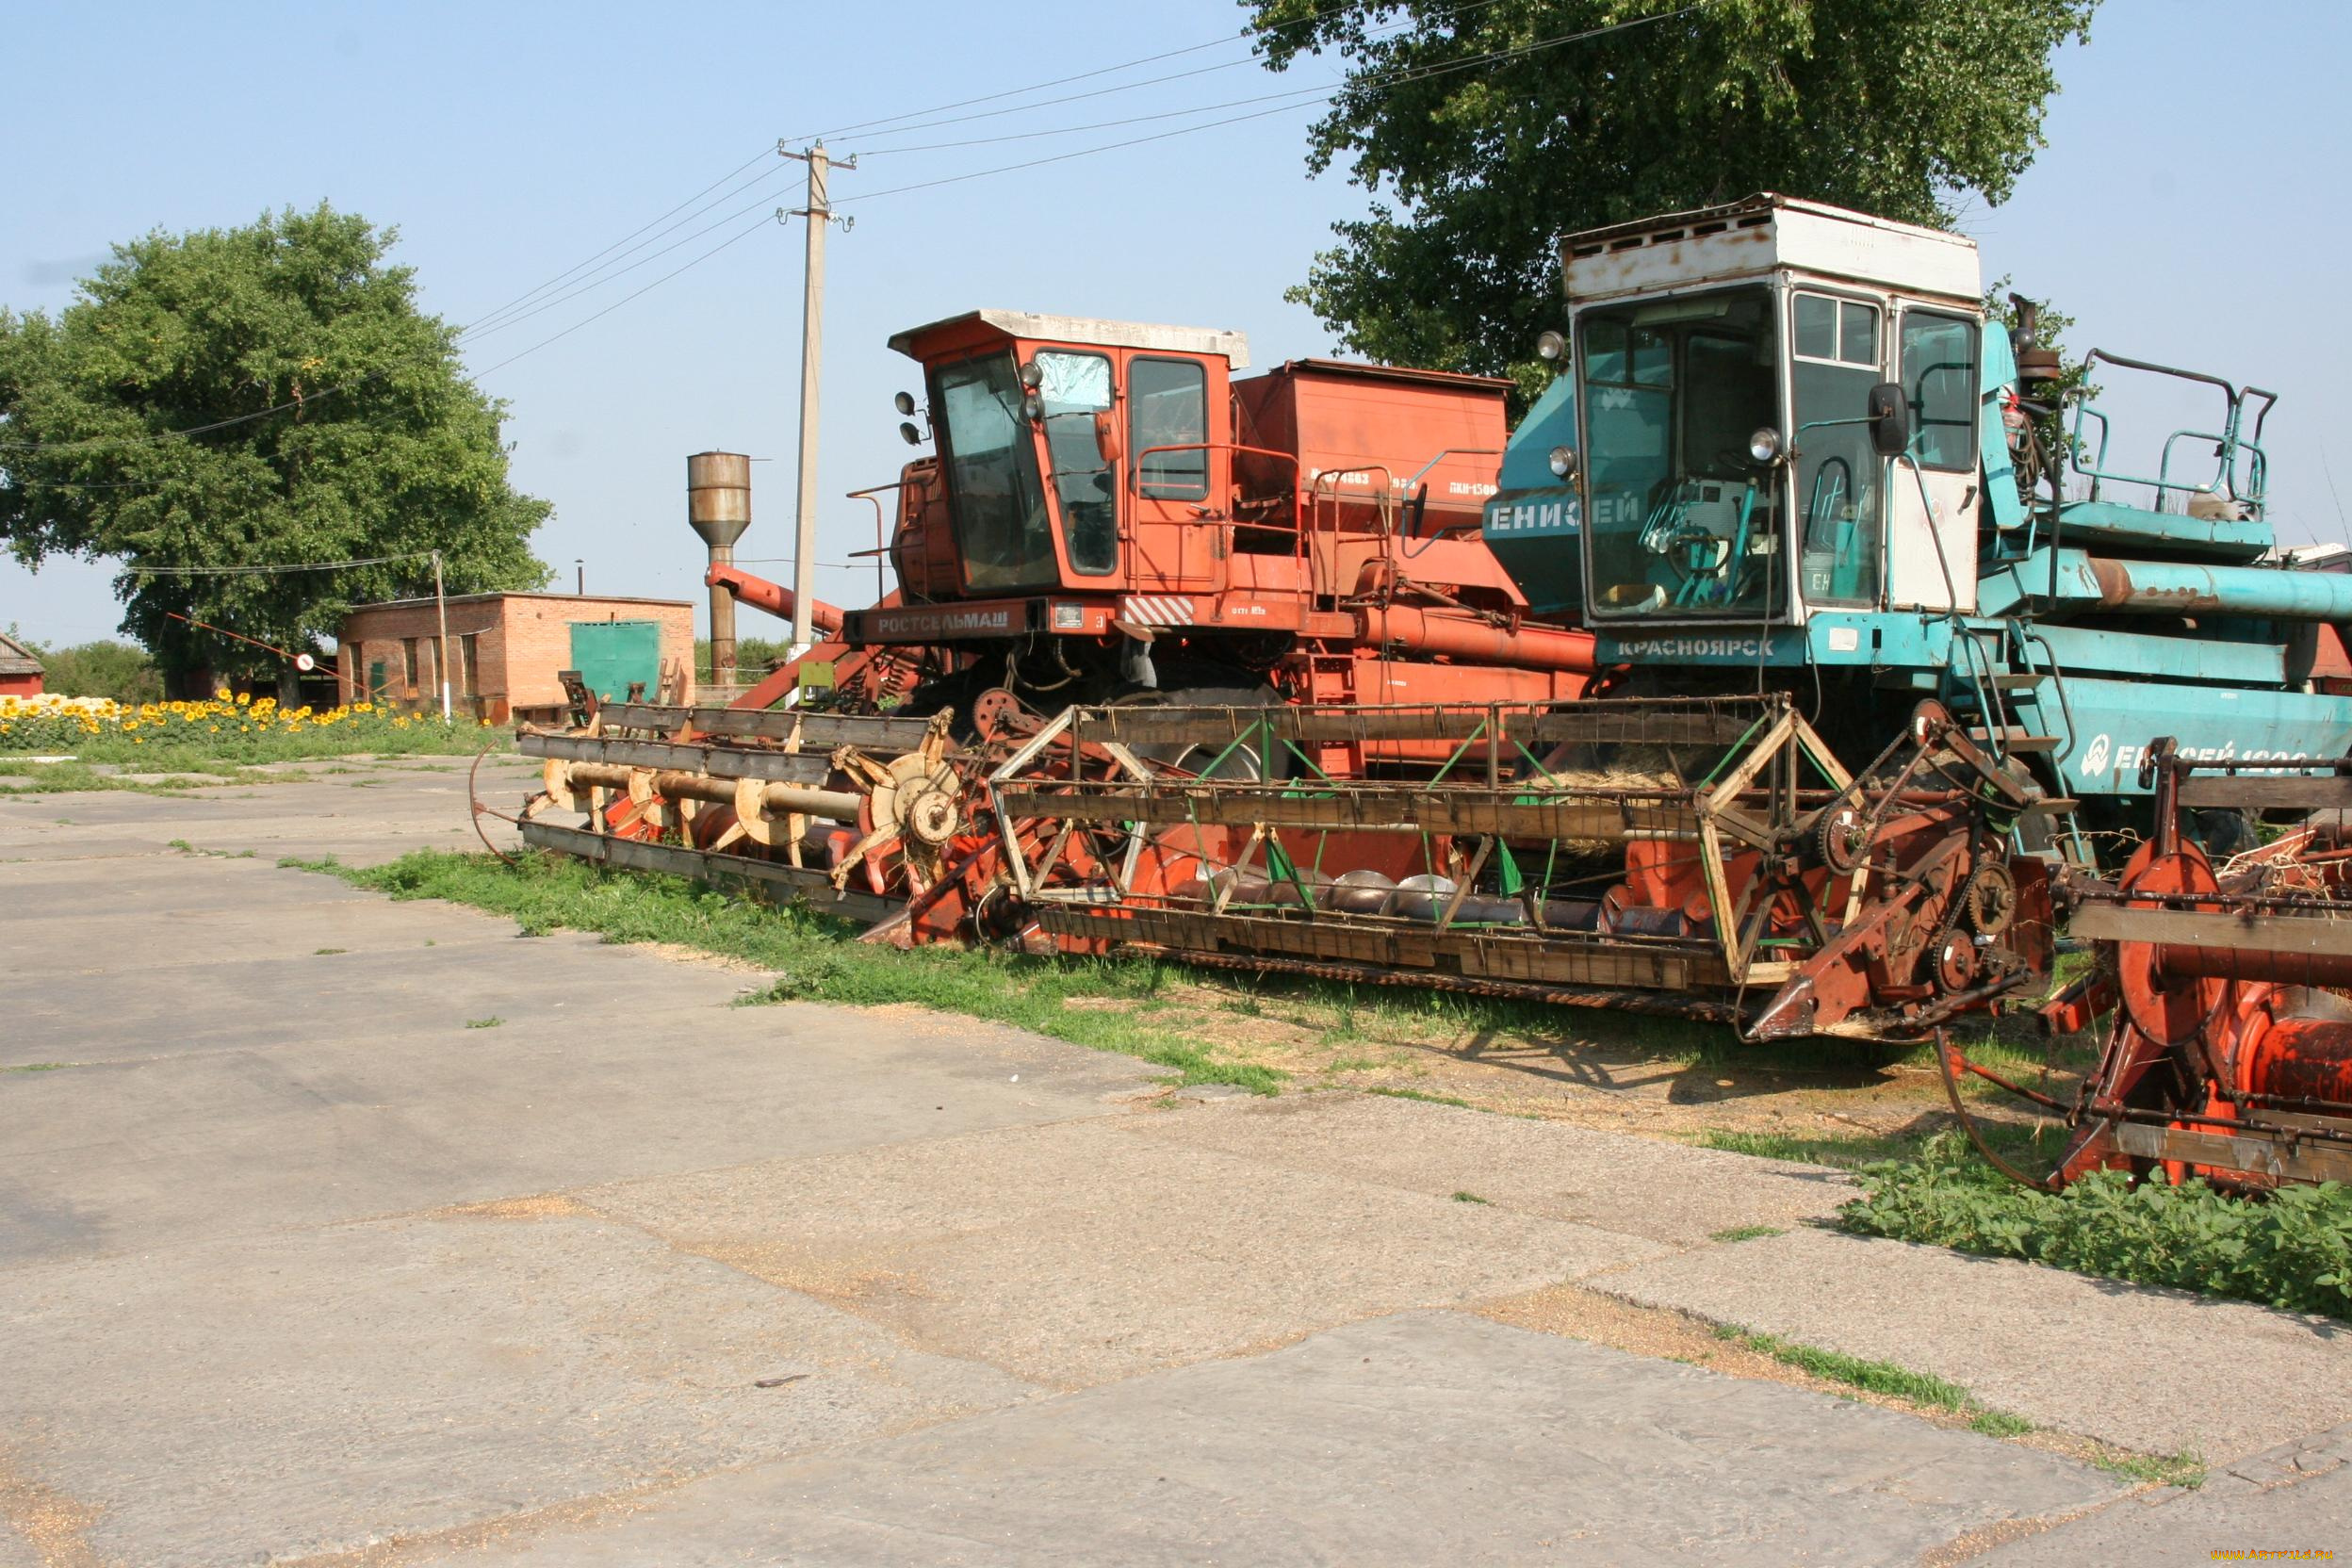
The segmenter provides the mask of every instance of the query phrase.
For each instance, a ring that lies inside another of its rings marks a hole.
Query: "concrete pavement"
[[[1145,1065],[969,1021],[891,1011],[733,1004],[761,977],[425,903],[394,904],[275,862],[280,855],[380,860],[418,843],[467,844],[462,776],[410,763],[181,800],[120,793],[0,798],[0,1565],[125,1563],[1723,1562],[1985,1560],[2205,1560],[2208,1548],[2343,1530],[2335,1406],[2346,1348],[2328,1325],[1817,1232],[1844,1193],[1834,1172],[1386,1098],[1170,1098]],[[1501,1323],[1469,1309],[1562,1282],[1933,1369],[2063,1429],[2232,1462],[2204,1493],[2146,1496],[2074,1458],[1829,1396]],[[2184,1346],[2206,1350],[2192,1398],[2167,1397]],[[1955,1313],[1952,1269],[1975,1269],[1982,1307]],[[1788,1233],[1726,1245],[1715,1233],[1759,1225]],[[517,794],[528,769],[497,762],[498,792]]]

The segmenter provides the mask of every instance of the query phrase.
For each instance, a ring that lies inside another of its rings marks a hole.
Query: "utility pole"
[[[446,612],[442,554],[436,547],[432,553],[435,582],[435,596],[438,624],[437,672],[439,677],[441,715],[446,726],[452,718],[451,693],[449,660],[449,648]]]
[[[829,168],[856,170],[856,158],[831,159],[821,140],[805,153],[791,152],[779,141],[778,154],[806,162],[808,170],[806,207],[778,211],[778,220],[798,216],[807,220],[796,526],[793,569],[792,657],[804,655],[813,643],[814,566],[817,498],[818,423],[825,231],[834,218],[827,201],[827,179]],[[843,219],[845,230],[854,220]]]

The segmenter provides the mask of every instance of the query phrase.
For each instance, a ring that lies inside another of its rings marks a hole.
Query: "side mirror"
[[[1095,445],[1099,454],[1105,465],[1116,465],[1123,455],[1123,444],[1118,419],[1114,411],[1104,410],[1092,415]]]
[[[1902,384],[1889,382],[1873,385],[1867,394],[1866,410],[1873,449],[1880,457],[1898,458],[1907,451],[1910,442],[1909,406]]]

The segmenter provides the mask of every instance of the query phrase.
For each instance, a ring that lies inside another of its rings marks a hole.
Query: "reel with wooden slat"
[[[2042,863],[2010,859],[2008,828],[2038,794],[1986,755],[1934,703],[1861,775],[1848,773],[1785,697],[1766,696],[1456,707],[1074,708],[1049,721],[987,776],[990,811],[1020,830],[1002,841],[1004,894],[1032,933],[1069,952],[1152,951],[1199,960],[1727,1020],[1762,1037],[1832,1030],[1918,1034],[1958,1013],[1990,1007],[2048,972],[2051,945]],[[1333,753],[1396,758],[1380,777],[1331,777],[1317,762]],[[1218,759],[1243,745],[1266,764],[1223,778]],[[1192,758],[1191,772],[1152,759]]]
[[[542,759],[542,786],[521,813],[526,842],[579,858],[713,881],[739,880],[870,924],[891,917],[939,877],[950,848],[966,826],[966,776],[953,761],[952,713],[907,717],[808,711],[665,707],[623,703],[603,706],[587,725],[560,731],[526,727],[517,741],[522,753]]]

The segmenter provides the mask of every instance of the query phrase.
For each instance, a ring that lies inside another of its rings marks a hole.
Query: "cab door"
[[[1217,590],[1219,586],[1230,527],[1220,519],[1220,479],[1230,469],[1230,454],[1215,447],[1208,411],[1224,406],[1229,394],[1222,364],[1186,356],[1136,353],[1126,364],[1125,466],[1130,525],[1127,531],[1129,589],[1137,596]],[[1184,604],[1155,606],[1179,622],[1187,622]]]
[[[1888,601],[1891,606],[1971,612],[1976,608],[1977,504],[1979,479],[1977,370],[1979,325],[1974,317],[1912,305],[1900,315],[1895,371],[1908,407],[1911,434],[1908,454],[1888,464]]]

